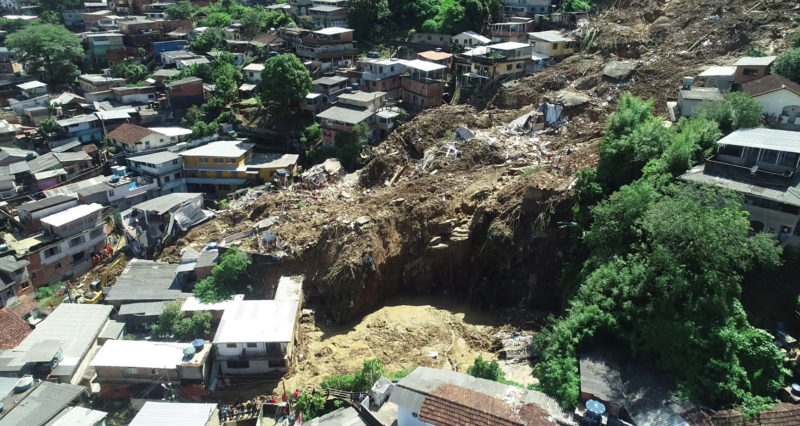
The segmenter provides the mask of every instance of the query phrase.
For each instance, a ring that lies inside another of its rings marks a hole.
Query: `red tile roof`
[[[0,309],[0,349],[14,349],[32,330],[28,323],[14,313],[4,307],[3,309]]]
[[[681,414],[690,426],[696,426],[792,426],[800,424],[800,405],[796,405],[788,403],[780,403],[773,406],[771,410],[764,411],[750,418],[745,418],[742,412],[737,410],[721,410],[711,415],[695,409]]]
[[[153,133],[151,130],[143,127],[128,123],[124,123],[119,127],[108,133],[108,137],[122,143],[132,145],[140,141],[145,137]]]
[[[419,420],[441,426],[472,425],[515,426],[551,426],[555,422],[548,420],[548,412],[533,403],[515,407],[502,400],[452,384],[441,384],[424,398],[419,415]]]
[[[449,53],[445,52],[440,52],[429,50],[431,51],[426,51],[418,53],[417,55],[422,58],[432,61],[438,61],[448,59],[452,57],[453,55]]]

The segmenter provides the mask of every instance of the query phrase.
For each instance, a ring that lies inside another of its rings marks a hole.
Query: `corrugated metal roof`
[[[363,122],[375,113],[369,109],[361,109],[338,106],[333,106],[318,114],[317,115],[318,118],[342,122],[352,124],[357,124]]]
[[[762,128],[755,128],[753,129],[743,129],[737,130],[717,141],[717,145],[727,145],[768,149],[785,152],[800,153],[800,132]]]
[[[178,265],[141,259],[133,259],[128,264],[114,286],[110,288],[106,300],[110,302],[121,301],[157,301],[183,299],[189,297],[192,293],[184,293],[175,281]]]
[[[102,411],[89,409],[83,407],[75,406],[62,411],[57,418],[47,426],[90,426],[97,425],[105,419],[108,413]]]
[[[776,58],[776,56],[766,56],[762,57],[742,57],[733,65],[738,66],[767,66],[771,64]]]
[[[357,411],[351,407],[341,408],[320,417],[315,418],[309,421],[304,421],[303,426],[366,426],[369,424],[361,419]]]
[[[86,387],[43,381],[0,419],[0,425],[40,426],[46,424],[83,393],[86,392]]]
[[[76,197],[72,196],[62,195],[58,195],[46,198],[39,200],[28,202],[21,205],[17,207],[18,212],[20,210],[28,212],[34,212],[51,207],[64,203],[76,200]]]
[[[154,212],[155,214],[162,215],[185,202],[199,198],[202,200],[203,194],[201,193],[173,193],[151,199],[138,204],[132,207],[135,209],[143,211]]]
[[[783,189],[772,188],[758,185],[754,183],[736,180],[718,175],[706,173],[703,165],[691,169],[691,170],[677,178],[687,182],[692,182],[714,186],[731,190],[744,194],[753,196],[764,199],[771,200],[790,205],[800,207],[800,192],[797,188],[791,187]]]
[[[135,162],[155,164],[160,164],[168,162],[175,160],[179,160],[182,158],[180,156],[174,153],[167,151],[160,152],[149,154],[133,157],[128,157],[126,160]]]
[[[123,316],[131,315],[132,316],[157,316],[161,314],[167,301],[157,301],[155,302],[143,302],[122,304],[119,309],[118,315]]]
[[[216,410],[217,404],[207,403],[175,403],[147,401],[128,426],[205,426]]]

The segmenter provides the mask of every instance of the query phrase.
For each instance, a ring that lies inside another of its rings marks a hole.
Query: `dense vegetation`
[[[75,71],[79,68],[76,65],[83,56],[84,51],[79,38],[62,26],[49,24],[31,25],[19,31],[8,35],[5,41],[5,47],[16,50],[18,58],[29,74],[36,75],[40,69],[43,70],[44,79],[51,83],[58,83],[73,80]]]
[[[202,311],[194,312],[192,316],[188,317],[181,309],[182,301],[172,301],[165,304],[163,311],[159,318],[159,323],[152,325],[152,336],[158,339],[165,339],[188,340],[207,337],[211,330],[211,313],[207,311]]]
[[[312,86],[312,80],[308,71],[297,56],[290,54],[281,54],[268,59],[262,72],[259,90],[259,97],[263,105],[269,108],[278,115],[288,115],[295,111],[298,104],[305,99]],[[278,80],[281,84],[275,84]]]
[[[234,112],[229,108],[230,104],[238,99],[238,88],[243,80],[242,74],[238,67],[233,64],[234,59],[232,53],[222,52],[208,64],[196,64],[182,69],[180,73],[171,80],[193,77],[201,78],[205,82],[209,82],[215,85],[214,95],[200,107],[194,105],[188,109],[181,121],[182,126],[191,128],[196,136],[206,136],[219,132],[221,123],[236,123],[237,118]]]
[[[587,254],[571,279],[577,284],[563,316],[554,320],[534,343],[542,358],[536,369],[544,389],[568,406],[576,405],[579,395],[578,359],[582,349],[603,341],[628,349],[636,357],[651,360],[674,378],[685,396],[716,407],[741,405],[747,410],[758,410],[775,397],[787,373],[782,365],[783,358],[767,332],[751,327],[739,299],[744,274],[753,268],[772,268],[780,263],[781,250],[772,235],[751,233],[747,213],[741,209],[741,196],[713,188],[673,182],[673,177],[703,158],[721,135],[717,122],[704,117],[683,121],[668,130],[651,114],[652,104],[625,94],[620,99],[619,109],[608,120],[600,150],[601,156],[596,172],[588,169],[581,171],[578,183],[577,222],[586,229],[580,242]]]
[[[194,296],[204,303],[214,303],[226,300],[236,294],[246,292],[247,286],[240,278],[253,261],[247,253],[234,246],[229,248],[221,255],[218,263],[212,270],[210,276],[197,283],[194,289]]]
[[[363,361],[363,368],[354,374],[346,374],[326,377],[321,384],[324,389],[333,389],[352,392],[365,392],[370,390],[375,381],[384,374],[384,367],[380,359],[371,359]]]

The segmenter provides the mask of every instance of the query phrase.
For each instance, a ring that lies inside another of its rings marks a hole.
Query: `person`
[[[287,401],[287,394],[284,392],[281,398],[282,403]]]
[[[300,394],[300,393],[299,389],[296,389],[294,393],[294,400],[296,401],[298,398]]]
[[[468,106],[471,105],[471,100],[472,99],[468,98],[466,99],[466,103]]]

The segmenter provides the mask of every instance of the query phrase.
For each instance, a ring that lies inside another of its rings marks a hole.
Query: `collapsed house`
[[[147,258],[152,258],[158,254],[161,248],[169,244],[175,236],[213,217],[213,213],[203,209],[203,193],[174,193],[152,199],[141,203],[122,213],[122,221],[128,245],[136,256]]]

